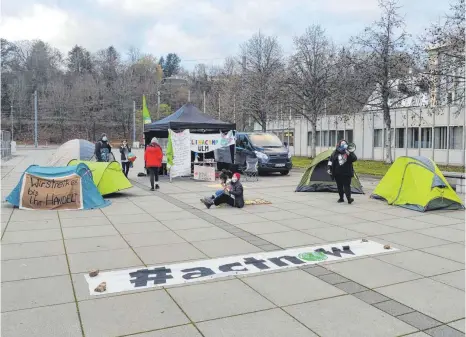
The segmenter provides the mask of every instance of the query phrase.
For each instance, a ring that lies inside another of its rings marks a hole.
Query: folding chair
[[[259,177],[258,166],[258,158],[246,158],[246,169],[242,172],[244,173],[246,177],[245,181],[257,181],[259,180],[258,175]]]

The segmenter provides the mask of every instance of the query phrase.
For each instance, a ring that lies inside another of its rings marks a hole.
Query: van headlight
[[[266,154],[261,152],[255,151],[256,156],[259,160],[264,161],[268,161],[269,158],[268,157]]]
[[[288,151],[288,159],[291,159],[292,157],[292,155],[290,151]]]

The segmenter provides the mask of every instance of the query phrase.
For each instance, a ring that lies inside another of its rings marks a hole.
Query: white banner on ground
[[[355,241],[292,249],[272,252],[256,253],[245,255],[167,265],[161,265],[153,267],[102,272],[95,277],[85,276],[89,286],[90,295],[96,295],[121,292],[141,289],[202,281],[234,275],[252,274],[286,268],[315,264],[325,261],[334,261],[387,252],[382,244],[372,241],[364,242],[359,240]],[[96,293],[95,289],[102,282],[106,282],[106,291]],[[396,251],[396,248],[391,248],[391,251]]]
[[[221,133],[215,134],[196,134],[192,133],[190,136],[191,140],[191,151],[199,153],[204,153],[213,151],[222,147],[230,146],[235,144],[235,138],[233,132],[234,131],[230,131],[226,134]]]
[[[194,180],[209,181],[215,181],[215,168],[210,166],[208,166],[194,165]]]
[[[185,130],[182,132],[176,133],[169,129],[172,144],[173,152],[173,165],[170,169],[170,177],[172,178],[182,176],[191,176],[191,162],[190,139],[190,130]]]

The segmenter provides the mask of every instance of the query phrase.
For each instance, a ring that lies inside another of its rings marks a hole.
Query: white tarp
[[[186,130],[176,133],[169,129],[173,151],[173,166],[170,167],[170,178],[182,176],[191,176],[191,162],[190,139],[190,131]]]
[[[326,261],[335,261],[386,252],[383,245],[373,241],[364,242],[359,240],[353,241],[309,247],[298,248],[272,252],[256,253],[245,255],[167,265],[161,265],[152,267],[102,272],[96,277],[85,276],[89,286],[90,295],[96,295],[121,292],[163,286],[173,285],[224,277],[234,275],[251,274],[280,269],[314,264]],[[101,282],[106,282],[106,291],[102,293],[93,291]],[[397,249],[391,247],[392,251]]]
[[[190,137],[191,139],[191,151],[199,153],[205,153],[213,151],[223,147],[226,147],[235,144],[235,138],[233,132],[234,131],[230,131],[226,134],[221,133],[215,134],[197,134],[191,133]]]

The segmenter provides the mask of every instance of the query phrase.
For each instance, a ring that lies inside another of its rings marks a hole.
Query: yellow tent
[[[423,212],[425,211],[439,209],[464,209],[462,202],[456,193],[451,187],[441,172],[433,161],[425,157],[403,157],[397,158],[375,189],[370,198],[385,200],[391,205],[395,205]]]
[[[130,188],[132,187],[132,185],[123,173],[121,167],[117,161],[109,162],[98,162],[82,161],[74,159],[67,164],[70,166],[78,165],[79,163],[83,163],[87,165],[91,171],[93,180],[99,191],[102,195],[106,195]]]

